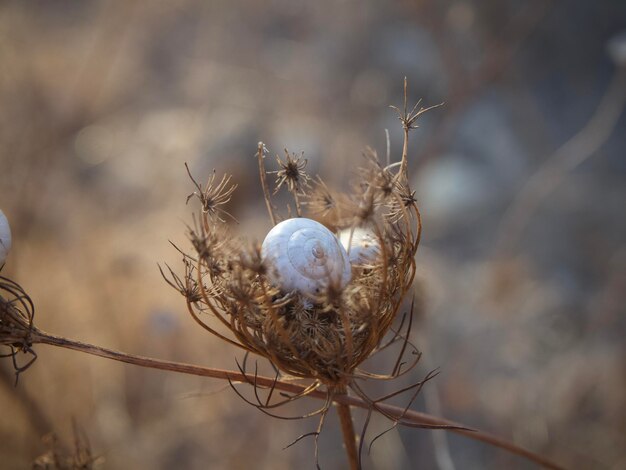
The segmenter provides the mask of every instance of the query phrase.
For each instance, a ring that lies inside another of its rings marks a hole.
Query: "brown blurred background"
[[[446,1],[384,2],[121,1],[43,2],[27,0],[0,2],[0,206],[11,222],[15,242],[3,274],[21,283],[36,301],[36,325],[47,331],[137,354],[231,369],[241,354],[199,329],[186,314],[182,298],[161,280],[156,262],[179,266],[179,257],[168,240],[185,246],[185,224],[192,220],[185,198],[193,190],[182,163],[186,161],[201,181],[213,171],[233,173],[240,187],[230,207],[241,232],[261,240],[270,225],[264,213],[253,154],[260,139],[273,151],[304,151],[312,173],[343,189],[366,144],[385,154],[385,128],[390,130],[392,157],[399,158],[401,127],[388,104],[401,104],[402,78],[408,76],[410,101],[446,105],[426,114],[412,136],[410,157],[414,186],[425,221],[424,239],[417,256],[419,306],[412,338],[425,354],[409,380],[417,380],[435,366],[442,370],[413,406],[496,433],[574,468],[626,469],[626,219],[626,119],[622,114],[624,86],[607,44],[626,27],[626,3],[619,1]],[[41,437],[53,430],[65,444],[71,444],[73,418],[88,436],[94,453],[103,457],[102,468],[267,469],[314,468],[312,440],[281,450],[300,434],[314,430],[316,421],[276,421],[246,405],[220,382],[138,368],[41,345],[38,360],[14,389],[11,363],[0,362],[0,468],[26,468],[47,449]],[[534,468],[526,462],[465,438],[402,428],[380,438],[364,461],[372,469]],[[345,467],[337,423],[332,415],[321,438],[321,465],[326,469]],[[373,394],[401,387],[402,383],[369,386]],[[318,403],[300,402],[290,413],[302,413]],[[375,419],[370,438],[387,424]],[[389,364],[379,357],[371,367]]]

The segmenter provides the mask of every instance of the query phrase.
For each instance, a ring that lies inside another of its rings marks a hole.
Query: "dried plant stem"
[[[269,190],[267,186],[265,170],[263,162],[264,154],[264,146],[263,142],[259,142],[258,145],[257,156],[259,169],[260,179],[264,196],[268,212],[271,218],[273,226],[277,225],[276,224],[276,218],[272,207]]]
[[[404,101],[402,110],[394,106],[392,106],[397,112],[403,128],[404,136],[403,146],[400,169],[397,176],[397,179],[403,178],[408,179],[408,140],[410,130],[419,127],[415,123],[421,115],[430,110],[443,105],[443,103],[428,107],[419,107],[421,100],[417,102],[413,108],[409,111],[407,93],[407,79],[405,76],[404,81]]]
[[[292,194],[293,192],[294,202],[295,200],[296,213],[298,217],[302,217],[302,214],[301,207],[297,191],[293,191]]]
[[[407,176],[408,170],[408,145],[410,126],[403,123],[403,146],[401,160],[401,166],[398,175]],[[404,77],[404,115],[407,116],[407,79],[408,78]]]
[[[238,372],[157,359],[129,354],[50,334],[38,330],[31,332],[30,342],[46,344],[78,351],[97,356],[143,367],[227,380],[234,382],[249,383],[250,377]],[[377,402],[376,407],[388,415],[411,425],[427,425],[454,426],[449,431],[489,444],[530,460],[548,469],[561,470],[560,466],[541,456],[505,440],[485,432],[470,430],[458,423],[424,413]],[[258,386],[271,388],[294,394],[302,393],[307,387],[292,382],[282,381],[277,381],[273,378],[259,376],[255,376],[254,381]],[[360,398],[342,394],[335,394],[332,399],[336,404],[367,409],[371,408],[370,404]],[[315,390],[307,395],[319,399],[327,399],[327,392]]]
[[[350,408],[349,404],[339,403],[336,406],[341,426],[342,433],[350,470],[359,470],[359,459],[356,441],[356,436],[352,419]]]

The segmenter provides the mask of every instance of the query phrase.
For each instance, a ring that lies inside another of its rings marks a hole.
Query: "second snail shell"
[[[351,277],[351,266],[345,250],[335,235],[323,225],[313,220],[305,218],[292,218],[281,222],[271,229],[267,235],[262,245],[261,254],[267,269],[267,275],[271,282],[285,292],[296,291],[305,295],[318,295],[331,284],[341,288],[347,285]]]
[[[374,263],[381,254],[380,243],[375,234],[369,230],[361,228],[349,229],[342,230],[339,234],[339,239],[345,249],[348,253],[350,263],[354,265],[362,265]]]
[[[11,248],[12,240],[10,228],[8,220],[1,209],[0,212],[0,267],[3,265],[9,252]]]

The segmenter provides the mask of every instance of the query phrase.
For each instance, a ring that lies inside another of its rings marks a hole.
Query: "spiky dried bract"
[[[276,183],[275,195],[283,185],[286,185],[289,191],[294,194],[304,195],[304,188],[309,187],[309,182],[311,179],[304,170],[309,160],[304,158],[302,153],[299,157],[295,154],[290,154],[288,150],[284,149],[286,159],[283,161],[276,155],[276,159],[281,170],[270,172],[276,174]]]
[[[353,266],[352,281],[344,289],[330,282],[322,293],[314,298],[297,292],[282,292],[270,283],[258,244],[244,244],[229,232],[229,228],[202,208],[200,228],[189,232],[193,253],[185,256],[185,282],[171,275],[171,283],[186,296],[190,311],[208,330],[248,351],[265,357],[284,374],[316,381],[331,390],[343,390],[357,377],[369,376],[358,366],[374,352],[390,328],[402,301],[413,280],[415,271],[414,256],[419,241],[420,221],[415,199],[407,196],[405,185],[398,182],[407,180],[393,173],[393,167],[382,167],[375,155],[366,159],[366,165],[360,172],[359,184],[350,195],[333,195],[319,176],[311,190],[304,169],[306,161],[286,152],[286,161],[278,161],[282,168],[277,173],[276,188],[286,185],[293,195],[305,197],[311,217],[333,213],[333,228],[340,230],[361,227],[373,232],[381,247],[378,260],[365,266]],[[207,312],[216,316],[222,326],[209,325]],[[337,199],[352,201],[338,210]]]
[[[188,174],[197,190],[187,196],[187,203],[191,198],[196,197],[200,202],[203,214],[207,215],[212,220],[217,219],[224,222],[221,215],[225,215],[234,220],[232,216],[221,207],[230,201],[233,193],[237,187],[236,183],[232,185],[230,183],[232,177],[229,175],[223,175],[220,181],[216,185],[216,171],[213,172],[204,188],[194,179],[187,164],[185,164]]]
[[[304,204],[312,215],[318,216],[324,218],[331,217],[336,219],[337,215],[338,205],[336,198],[321,178],[318,175],[314,182],[313,190],[308,195],[308,200]]]
[[[395,177],[390,168],[382,166],[378,158],[376,151],[368,147],[364,153],[364,157],[366,160],[366,164],[361,170],[361,179],[367,182],[385,201],[393,194],[395,187]]]
[[[283,162],[277,154],[276,159],[280,169],[276,171],[266,172],[262,169],[262,183],[264,186],[264,173],[272,174],[276,174],[275,188],[274,195],[278,192],[283,185],[286,185],[288,190],[292,195],[294,199],[296,214],[298,217],[302,216],[302,211],[300,197],[306,196],[306,191],[310,186],[311,177],[304,170],[307,164],[307,159],[303,158],[303,152],[299,157],[295,154],[290,154],[288,150],[284,149],[286,158]],[[270,215],[274,223],[274,215],[271,210]],[[258,148],[265,148],[264,145]],[[271,202],[267,201],[271,206]],[[266,198],[269,197],[266,193]]]
[[[388,206],[389,210],[385,215],[388,218],[393,222],[397,221],[403,218],[406,211],[416,204],[415,191],[412,190],[406,181],[405,182],[402,178],[394,181],[394,190],[391,192],[393,197],[389,198]]]

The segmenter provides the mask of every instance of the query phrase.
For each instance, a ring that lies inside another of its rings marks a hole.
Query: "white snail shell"
[[[323,225],[313,220],[305,218],[292,218],[281,222],[271,229],[262,244],[261,254],[267,268],[267,274],[271,282],[285,292],[289,292],[295,290],[305,295],[318,295],[327,287],[332,284],[342,288],[347,285],[351,277],[351,267],[345,250],[333,233]]]
[[[344,248],[348,253],[350,263],[354,265],[373,264],[381,254],[380,244],[378,238],[372,231],[361,228],[355,228],[353,232],[351,228],[342,230],[339,234],[339,239]],[[350,242],[351,231],[352,233],[352,238]]]
[[[0,266],[3,265],[11,248],[12,240],[10,227],[7,219],[1,209],[0,211]]]

